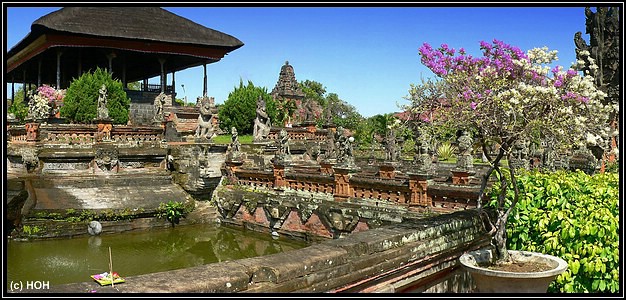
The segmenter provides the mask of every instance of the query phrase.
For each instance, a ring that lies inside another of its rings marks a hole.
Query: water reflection
[[[129,233],[61,239],[25,242],[9,241],[7,245],[7,282],[16,281],[49,281],[51,285],[76,282],[91,281],[90,275],[108,271],[109,261],[108,247],[111,247],[113,262],[113,270],[124,276],[129,276],[170,270],[212,263],[284,252],[308,246],[305,242],[284,238],[273,239],[269,234],[210,224],[179,226],[172,228]]]

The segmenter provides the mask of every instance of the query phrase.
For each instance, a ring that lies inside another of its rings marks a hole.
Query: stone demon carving
[[[198,123],[196,129],[195,136],[210,139],[217,135],[217,126],[215,120],[215,116],[213,113],[214,103],[212,102],[212,98],[203,97],[198,99],[199,110]]]

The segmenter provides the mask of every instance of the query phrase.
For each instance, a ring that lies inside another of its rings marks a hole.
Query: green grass
[[[229,134],[225,135],[221,135],[215,136],[212,140],[214,143],[219,144],[230,144],[231,142],[231,137],[233,137]],[[240,135],[239,138],[239,142],[242,144],[252,144],[253,140],[253,136],[251,135]]]

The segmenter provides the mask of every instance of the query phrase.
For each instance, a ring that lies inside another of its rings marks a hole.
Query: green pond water
[[[30,241],[7,241],[6,250],[7,283],[14,282],[43,281],[52,285],[78,282],[93,281],[89,276],[109,271],[109,246],[111,250],[113,270],[123,277],[177,269],[219,262],[266,255],[299,249],[308,246],[307,242],[286,237],[273,237],[268,233],[262,233],[244,229],[210,224],[178,226],[173,228],[146,230],[139,232],[129,232],[62,239]]]

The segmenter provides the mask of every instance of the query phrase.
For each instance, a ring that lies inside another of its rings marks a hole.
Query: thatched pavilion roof
[[[228,53],[243,46],[242,42],[233,36],[206,27],[158,7],[66,7],[42,17],[31,24],[31,32],[7,53],[7,76],[21,82],[26,69],[27,81],[36,82],[39,61],[41,61],[41,76],[47,81],[56,75],[57,49],[62,49],[61,61],[63,65],[62,70],[66,82],[69,76],[77,76],[76,66],[80,64],[83,70],[92,69],[96,66],[108,67],[107,55],[114,54],[113,72],[120,75],[124,63],[126,81],[131,82],[160,75],[159,57],[167,59],[165,66],[167,73],[218,61]]]

